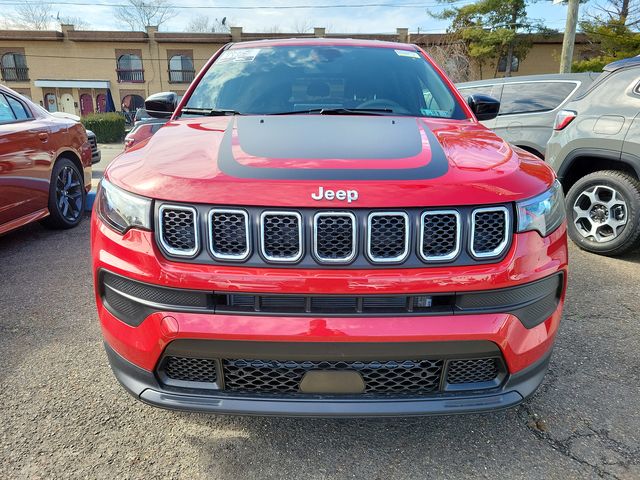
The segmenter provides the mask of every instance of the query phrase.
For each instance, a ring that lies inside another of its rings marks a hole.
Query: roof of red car
[[[280,39],[260,40],[239,42],[232,45],[230,48],[251,48],[281,46],[361,46],[384,48],[391,48],[399,50],[404,50],[415,51],[417,46],[410,44],[376,40],[344,38],[290,38],[286,39]]]

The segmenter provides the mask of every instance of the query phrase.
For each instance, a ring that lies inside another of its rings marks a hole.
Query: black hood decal
[[[218,166],[227,175],[239,178],[274,180],[423,180],[437,178],[447,173],[449,166],[445,152],[433,133],[425,124],[411,117],[333,117],[292,115],[287,117],[235,117],[230,120],[219,147]],[[421,130],[428,141],[431,157],[424,165],[412,168],[348,168],[298,168],[254,167],[239,163],[233,155],[233,143],[234,127],[237,128],[241,149],[249,155],[260,158],[283,159],[298,158],[302,160],[342,159],[372,163],[414,157],[421,154],[423,149]]]

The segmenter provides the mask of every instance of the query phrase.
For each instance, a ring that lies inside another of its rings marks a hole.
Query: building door
[[[60,103],[60,110],[65,113],[76,114],[76,110],[74,104],[74,100],[71,94],[66,93],[61,96]]]
[[[98,94],[96,98],[96,104],[97,112],[102,113],[106,112],[106,95],[104,94]]]
[[[49,93],[45,95],[45,107],[49,112],[53,113],[58,111],[58,107],[57,100],[55,94]]]
[[[85,116],[94,112],[93,101],[93,97],[89,94],[82,94],[80,97],[80,102],[81,116]]]

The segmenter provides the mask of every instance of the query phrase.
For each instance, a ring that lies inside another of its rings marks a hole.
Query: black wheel
[[[60,158],[55,164],[53,168],[49,194],[49,204],[48,204],[50,215],[41,222],[49,228],[65,229],[72,228],[78,225],[82,219],[84,212],[86,197],[82,172],[78,168],[71,160],[64,158]]]
[[[640,238],[640,182],[630,175],[619,171],[599,171],[581,178],[571,187],[566,198],[568,218],[568,232],[571,239],[581,248],[590,252],[611,256],[621,255],[637,245]]]

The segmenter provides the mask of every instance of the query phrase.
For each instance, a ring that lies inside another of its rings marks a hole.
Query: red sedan
[[[92,153],[85,129],[81,124],[69,119],[55,117],[41,107],[12,90],[0,85],[0,235],[36,220],[41,220],[47,226],[54,228],[72,228],[81,221],[85,205],[86,193],[91,189],[91,169]]]

